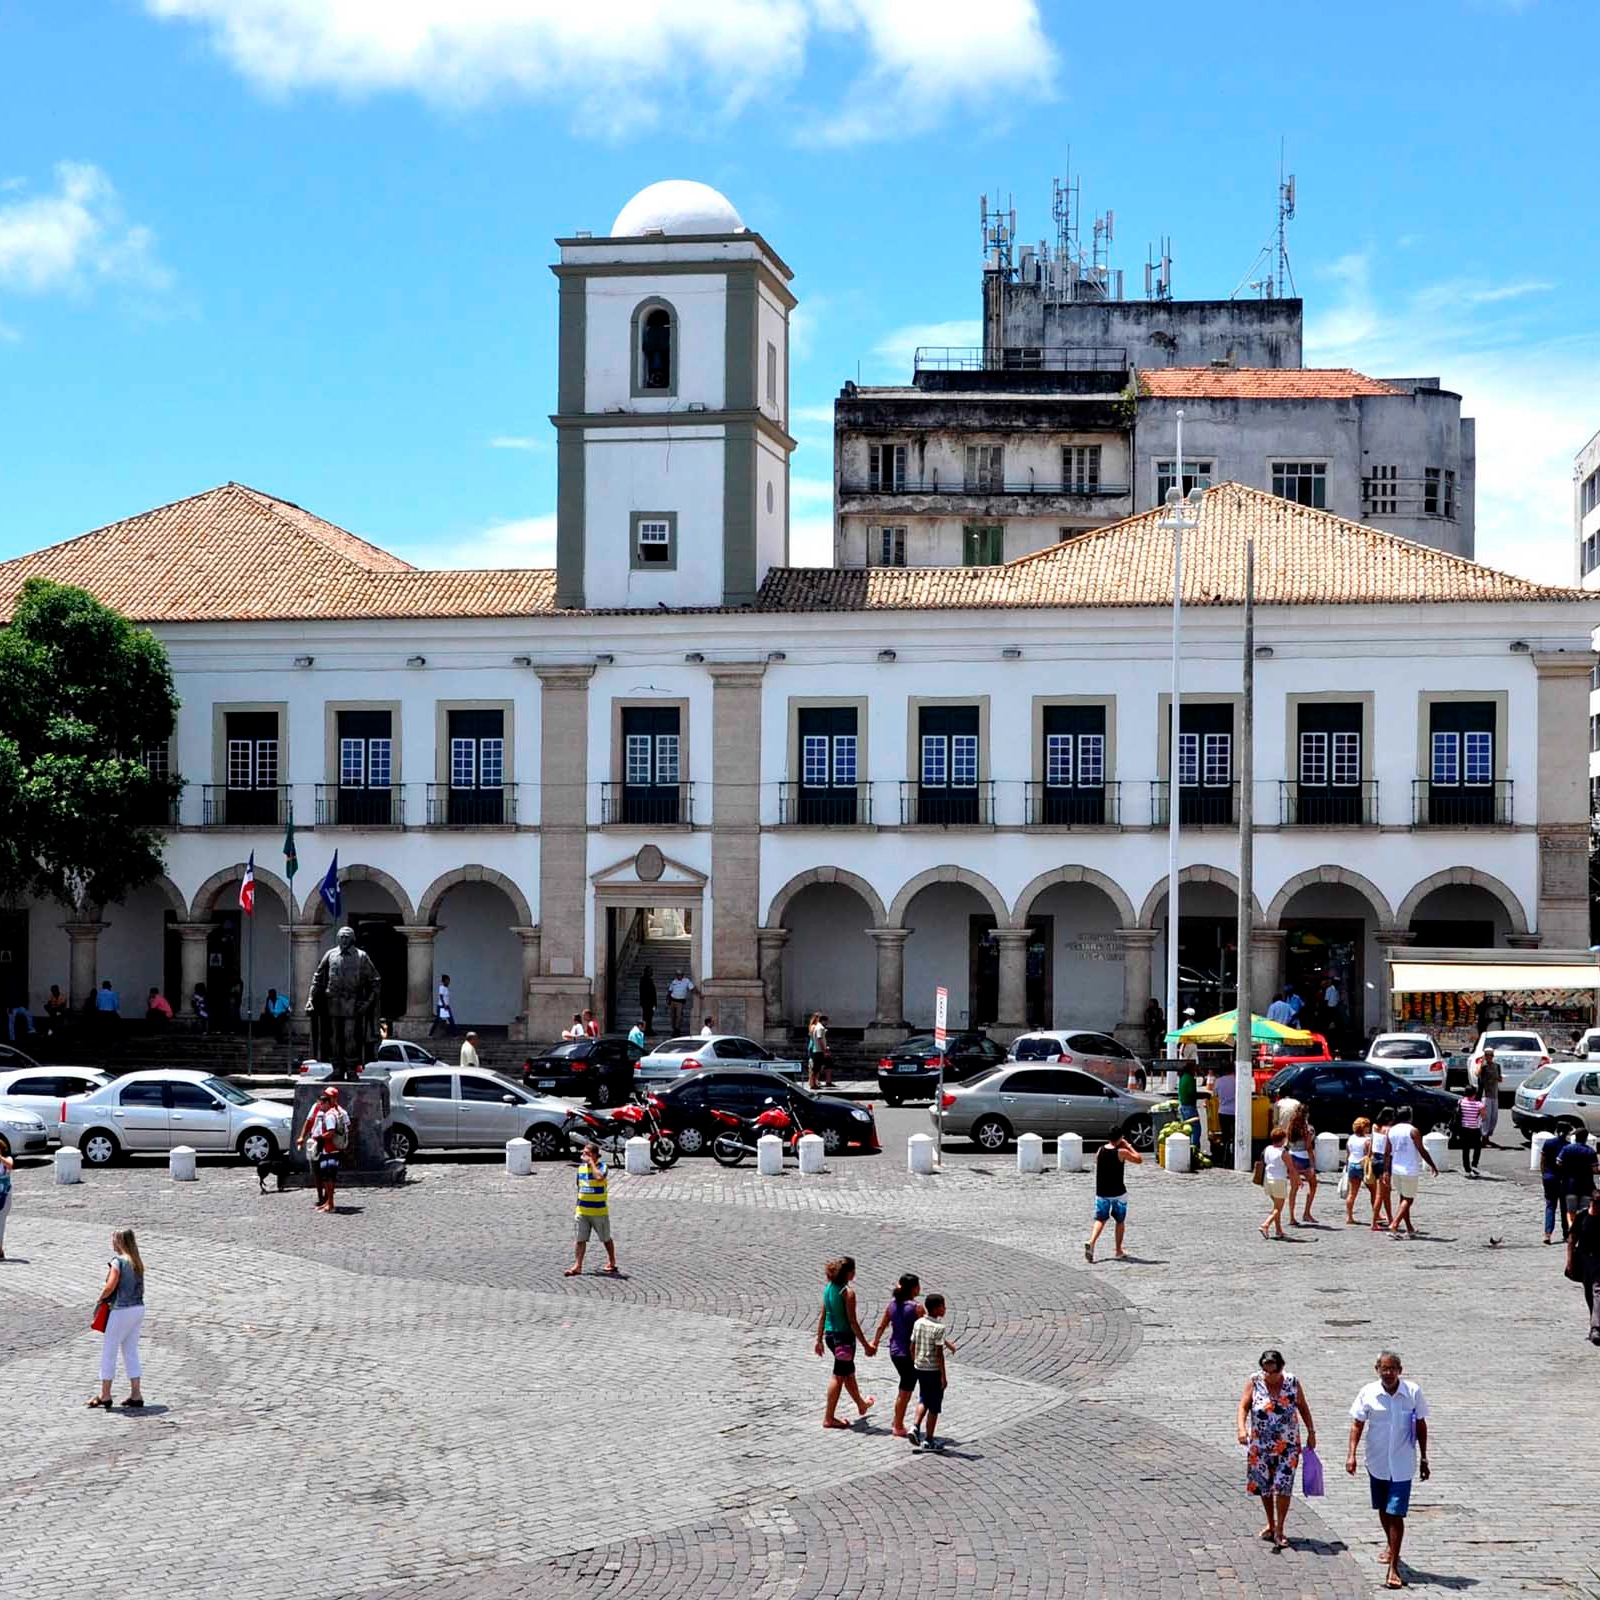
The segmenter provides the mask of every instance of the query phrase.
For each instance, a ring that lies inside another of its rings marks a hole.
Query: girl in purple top
[[[889,1352],[899,1379],[892,1429],[894,1436],[909,1437],[904,1415],[917,1384],[911,1348],[911,1328],[924,1311],[917,1298],[920,1288],[920,1279],[914,1272],[901,1275],[874,1334],[872,1349],[877,1349],[887,1328],[890,1337]]]

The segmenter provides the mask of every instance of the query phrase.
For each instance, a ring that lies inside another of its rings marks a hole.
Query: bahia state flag
[[[239,905],[246,915],[253,915],[256,885],[254,869],[253,850],[249,858],[241,884],[239,894]]]

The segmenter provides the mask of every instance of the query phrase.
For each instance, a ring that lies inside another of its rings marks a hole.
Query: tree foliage
[[[182,784],[150,777],[141,753],[170,739],[178,704],[164,645],[80,588],[36,578],[25,581],[0,642],[0,895],[10,905],[28,897],[53,899],[70,908],[91,908],[119,900],[163,871],[162,834],[152,823],[163,817]]]

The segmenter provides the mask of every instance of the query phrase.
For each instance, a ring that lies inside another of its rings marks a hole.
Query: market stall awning
[[[1600,990],[1600,964],[1591,957],[1587,962],[1575,959],[1561,962],[1535,963],[1526,961],[1504,962],[1487,959],[1477,962],[1439,962],[1396,960],[1392,966],[1391,988],[1396,993],[1421,992],[1502,992],[1536,990]]]
[[[1234,1009],[1168,1032],[1167,1039],[1200,1044],[1224,1043],[1233,1039],[1237,1031],[1237,1010]],[[1252,1014],[1251,1023],[1252,1039],[1256,1042],[1285,1041],[1310,1044],[1316,1036],[1308,1032]]]

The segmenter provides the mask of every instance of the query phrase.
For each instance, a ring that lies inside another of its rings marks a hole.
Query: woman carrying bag
[[[138,1345],[144,1318],[144,1266],[132,1228],[115,1230],[111,1236],[114,1253],[99,1299],[93,1326],[104,1328],[100,1368],[100,1392],[87,1403],[88,1409],[113,1408],[112,1391],[119,1354],[131,1387],[124,1405],[130,1408],[143,1408],[142,1371]]]

